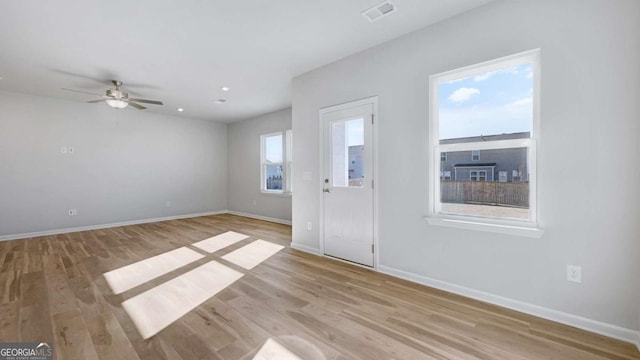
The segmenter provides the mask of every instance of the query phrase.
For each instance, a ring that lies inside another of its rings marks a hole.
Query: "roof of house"
[[[439,144],[444,144],[465,143],[472,142],[491,141],[513,139],[530,138],[530,132],[520,132],[516,133],[503,134],[489,135],[483,135],[471,137],[456,138],[446,139],[441,139]]]
[[[492,163],[467,163],[455,164],[454,167],[489,167],[496,166],[496,163],[494,162]]]

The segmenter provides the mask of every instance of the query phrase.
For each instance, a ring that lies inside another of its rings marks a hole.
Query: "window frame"
[[[264,194],[290,196],[292,192],[292,181],[291,177],[292,171],[292,130],[284,130],[260,135],[260,192]],[[275,136],[282,136],[282,162],[269,164],[272,165],[280,165],[282,168],[282,190],[270,190],[266,189],[266,139]]]
[[[537,146],[539,142],[540,112],[540,48],[436,74],[430,75],[429,80],[429,102],[430,106],[429,123],[429,148],[431,152],[429,159],[429,177],[430,181],[428,214],[426,220],[432,224],[519,235],[534,237],[541,237],[543,232],[539,227],[538,218],[537,159]],[[522,64],[531,63],[533,76],[532,81],[532,125],[530,138],[450,144],[440,144],[439,133],[439,83],[464,78],[486,72],[499,70]],[[528,148],[529,188],[529,200],[530,220],[518,220],[457,214],[443,213],[440,198],[440,153],[445,152],[516,148]]]
[[[480,150],[471,150],[471,161],[480,161]],[[477,158],[473,158],[476,157],[477,155]]]

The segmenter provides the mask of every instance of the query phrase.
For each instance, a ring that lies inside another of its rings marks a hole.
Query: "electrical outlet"
[[[68,152],[68,147],[64,146],[62,146],[60,151],[62,155],[63,154],[67,154]]]
[[[310,230],[308,231],[312,230],[312,222],[308,221],[310,222],[307,222],[307,230]]]
[[[571,265],[567,265],[567,280],[571,282],[581,283],[581,267],[579,266]]]
[[[69,209],[68,211],[68,215],[71,216],[76,216],[77,214],[77,209]]]
[[[69,148],[68,146],[68,154],[74,154],[75,150],[74,151],[74,147],[70,146]]]

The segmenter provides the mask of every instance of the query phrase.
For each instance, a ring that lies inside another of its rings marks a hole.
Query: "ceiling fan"
[[[103,97],[101,98],[103,99],[88,101],[88,103],[93,103],[106,102],[111,108],[122,109],[130,105],[140,110],[146,109],[146,107],[138,103],[157,105],[163,105],[163,102],[159,101],[134,98],[129,98],[128,93],[121,90],[122,82],[117,80],[111,80],[112,83],[115,87],[115,89],[106,89],[106,95],[102,95],[85,91],[63,88],[61,89],[63,90],[87,94]]]

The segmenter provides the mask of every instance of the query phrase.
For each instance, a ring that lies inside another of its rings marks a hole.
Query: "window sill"
[[[545,230],[535,227],[495,224],[477,221],[473,221],[476,219],[464,220],[453,219],[432,216],[423,218],[431,225],[442,226],[480,231],[497,233],[520,236],[534,238],[541,238]]]
[[[273,196],[280,197],[291,197],[293,193],[289,192],[274,192],[266,191],[262,190],[261,193],[263,195]]]

